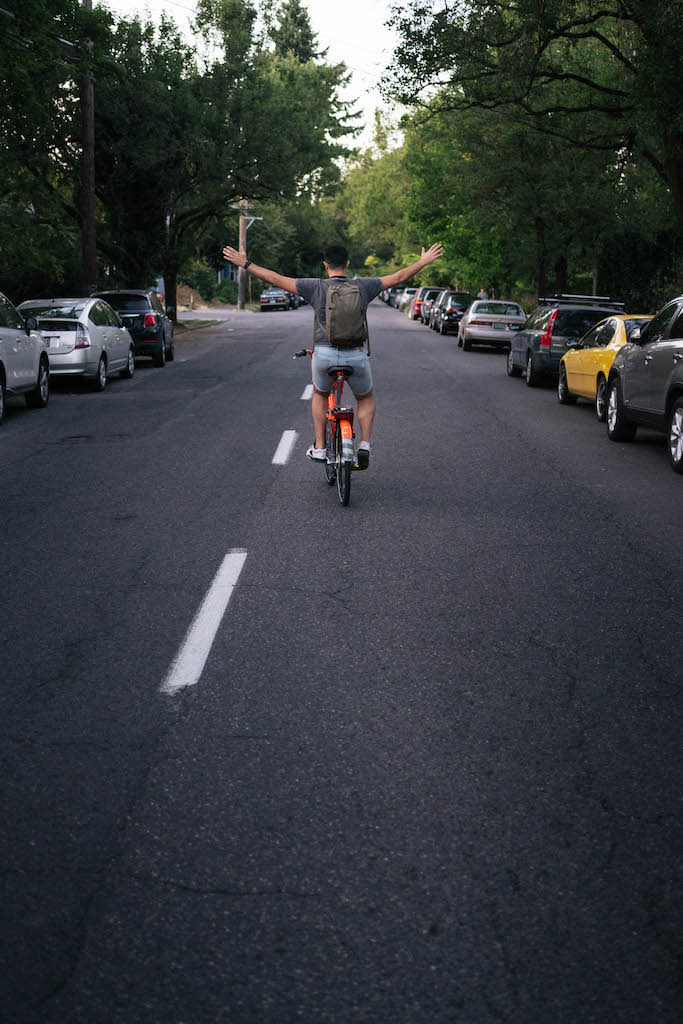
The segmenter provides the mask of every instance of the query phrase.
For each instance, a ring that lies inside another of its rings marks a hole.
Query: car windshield
[[[474,304],[473,311],[478,314],[485,313],[491,315],[514,316],[525,316],[518,304],[492,301],[482,301]]]
[[[150,307],[150,301],[146,295],[140,295],[122,293],[118,294],[106,294],[101,296],[118,312],[139,312],[148,310]]]
[[[86,303],[59,306],[55,306],[47,304],[25,307],[23,311],[24,316],[32,315],[38,318],[61,319],[78,319],[84,310]]]
[[[270,288],[265,290],[262,294],[269,296],[279,296],[285,294],[283,290],[278,288]]]
[[[623,321],[627,340],[630,340],[632,334],[635,328],[640,328],[650,321],[651,317],[644,317],[640,318],[636,318]]]

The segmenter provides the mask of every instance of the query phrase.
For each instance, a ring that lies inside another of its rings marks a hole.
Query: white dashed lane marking
[[[313,393],[313,384],[307,385],[302,394],[301,397],[302,400],[311,400]]]
[[[288,461],[298,436],[297,432],[293,430],[285,430],[280,441],[272,460],[272,463],[276,465],[285,465]]]
[[[172,694],[183,688],[196,685],[200,678],[218,630],[246,559],[247,551],[239,549],[232,549],[226,555],[195,617],[160,689],[161,693]]]

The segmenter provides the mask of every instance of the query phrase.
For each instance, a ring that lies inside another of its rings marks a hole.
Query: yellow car
[[[607,408],[607,395],[606,386],[610,368],[618,350],[626,344],[635,328],[643,325],[651,319],[651,315],[637,314],[619,314],[605,318],[588,331],[581,339],[564,354],[560,363],[558,383],[558,400],[563,404],[575,403],[579,396],[594,401],[597,417],[601,422],[605,420]]]

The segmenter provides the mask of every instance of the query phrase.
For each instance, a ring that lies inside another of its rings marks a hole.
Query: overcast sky
[[[321,48],[329,50],[328,59],[332,62],[344,62],[353,76],[347,99],[357,98],[368,126],[358,141],[363,145],[370,144],[372,137],[372,126],[375,107],[383,105],[377,89],[377,85],[384,69],[390,60],[395,40],[393,33],[384,26],[394,6],[389,0],[344,0],[336,3],[332,0],[303,0],[303,5],[307,8]],[[173,17],[181,27],[187,29],[195,11],[195,0],[95,0],[116,13],[126,15],[148,12],[157,19],[164,10]]]

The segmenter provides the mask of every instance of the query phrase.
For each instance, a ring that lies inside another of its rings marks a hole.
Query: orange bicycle
[[[331,486],[336,482],[339,502],[346,507],[349,503],[351,490],[351,472],[357,468],[353,444],[354,434],[353,426],[354,409],[342,405],[344,383],[353,373],[353,367],[340,364],[328,368],[327,372],[334,383],[328,396],[328,405],[325,438],[325,444],[327,451],[327,459],[324,464],[327,483]],[[307,355],[312,359],[312,350],[304,349],[295,353],[294,358],[299,358]]]

